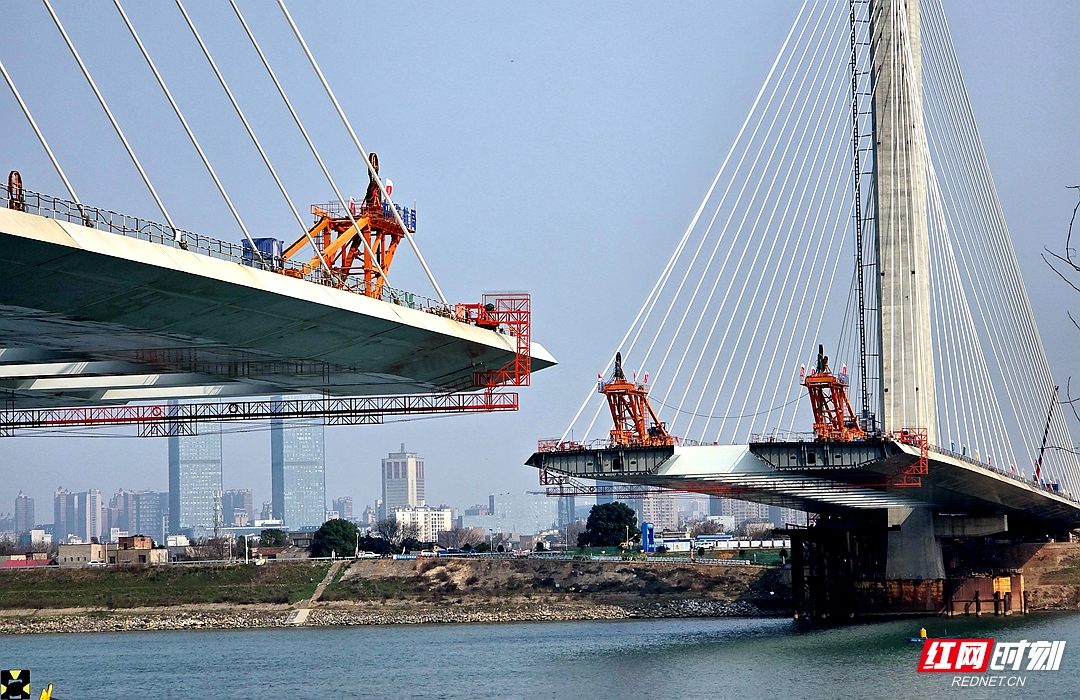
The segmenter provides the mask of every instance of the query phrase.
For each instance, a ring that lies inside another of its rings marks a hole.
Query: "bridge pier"
[[[934,614],[944,610],[947,584],[940,541],[936,536],[933,510],[929,507],[883,509],[854,513],[822,513],[813,527],[788,530],[784,533],[792,538],[792,581],[795,618],[821,624],[838,624],[864,615]]]
[[[945,574],[941,546],[936,536],[933,510],[928,507],[915,508],[890,508],[887,512],[887,527],[886,580],[930,580],[945,579]]]

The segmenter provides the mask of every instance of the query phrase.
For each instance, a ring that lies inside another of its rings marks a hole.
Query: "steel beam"
[[[0,410],[0,436],[10,436],[19,431],[30,429],[138,425],[142,436],[196,434],[198,423],[279,419],[320,419],[329,425],[366,424],[380,423],[386,415],[422,415],[506,411],[518,410],[518,396],[517,392],[490,392],[369,397],[329,398],[166,404],[150,404],[44,409]]]

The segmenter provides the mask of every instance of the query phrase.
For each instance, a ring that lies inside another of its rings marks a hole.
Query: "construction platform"
[[[625,497],[633,497],[633,488],[652,487],[740,499],[817,513],[899,508],[934,508],[941,522],[938,533],[961,529],[979,517],[979,528],[997,532],[989,522],[1007,524],[1013,522],[1045,523],[1048,530],[1064,530],[1080,526],[1080,504],[1071,496],[959,455],[930,447],[924,474],[905,476],[921,459],[920,448],[888,438],[855,442],[793,441],[764,441],[741,445],[687,445],[611,448],[606,445],[587,446],[569,443],[543,445],[525,464],[538,468],[552,493],[592,490],[618,493],[619,487],[590,486],[581,479],[629,484]]]
[[[255,267],[236,246],[187,233],[177,241],[138,222],[124,233],[102,230],[102,222],[86,220],[87,225],[9,209],[0,209],[0,264],[5,269],[0,288],[0,387],[7,409],[23,409],[124,404],[128,402],[278,395],[340,397],[387,396],[475,390],[478,373],[495,372],[515,361],[516,347],[512,336],[457,320],[449,309],[391,289],[380,299]],[[531,371],[552,367],[557,362],[539,343],[531,343]]]

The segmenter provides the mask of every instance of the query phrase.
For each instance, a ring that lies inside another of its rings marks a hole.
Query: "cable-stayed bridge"
[[[113,0],[113,8],[167,103],[236,224],[239,244],[179,228],[111,107],[51,2],[43,0],[44,8],[160,214],[158,221],[124,215],[83,202],[77,194],[79,176],[69,177],[2,60],[0,74],[67,192],[66,198],[35,192],[12,170],[0,200],[0,261],[5,271],[0,293],[0,436],[29,429],[137,425],[143,435],[194,435],[200,422],[306,417],[339,424],[380,422],[383,417],[516,410],[519,395],[510,388],[529,385],[530,372],[556,364],[554,358],[531,338],[531,303],[527,293],[507,292],[453,305],[448,301],[415,241],[416,212],[392,201],[392,184],[380,175],[377,155],[366,151],[284,1],[276,3],[326,100],[323,106],[341,122],[370,181],[361,200],[345,197],[240,8],[232,1],[235,37],[256,56],[335,198],[301,214],[212,54],[182,1],[176,0],[176,21],[199,45],[192,61],[206,61],[214,73],[213,99],[227,100],[299,227],[292,242],[253,235],[154,61],[155,47],[144,42],[120,0]],[[401,243],[422,270],[436,298],[430,299],[394,286],[389,272]]]
[[[940,0],[823,0],[804,3],[714,180],[618,347],[621,364],[608,382],[610,363],[560,439],[544,441],[531,459],[551,493],[610,493],[639,498],[653,489],[676,489],[801,508],[820,515],[802,540],[873,579],[921,581],[945,578],[940,538],[1060,534],[1080,524],[1080,466],[1067,428],[972,112]],[[610,389],[624,373],[650,400],[660,426],[626,436]],[[855,408],[830,433],[811,409],[809,377],[833,376]],[[868,537],[857,565],[851,537]]]

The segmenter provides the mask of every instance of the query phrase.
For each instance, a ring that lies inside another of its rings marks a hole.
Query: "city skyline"
[[[145,535],[160,543],[165,541],[169,496],[168,492],[119,489],[106,504],[99,489],[75,493],[59,487],[54,493],[54,523],[36,522],[32,528],[46,527],[54,542],[97,538],[101,541],[116,541],[118,536]],[[524,530],[542,531],[584,521],[595,501],[591,497],[574,507],[575,500],[524,493],[489,494],[484,504],[462,508],[446,506],[406,506],[396,510],[398,522],[419,524],[421,532],[429,534],[457,525],[509,532]],[[622,499],[636,512],[639,522],[653,522],[659,530],[708,519],[730,518],[736,526],[748,520],[767,520],[780,527],[793,523],[806,524],[806,513],[751,502],[686,493],[670,493],[643,499]],[[247,522],[223,522],[222,526],[255,527],[252,489],[232,489],[222,493],[221,504],[223,519],[229,509],[236,518]],[[332,498],[334,507],[326,510],[363,525],[364,514],[353,508],[354,498],[348,494]],[[0,533],[25,534],[16,531],[14,515],[0,510]],[[392,457],[408,454],[415,457],[415,453],[391,453]],[[600,497],[594,503],[612,502]],[[20,492],[19,499],[33,501]],[[363,511],[371,511],[373,504],[367,504]],[[285,526],[289,531],[306,529]],[[451,512],[459,514],[451,520]]]

